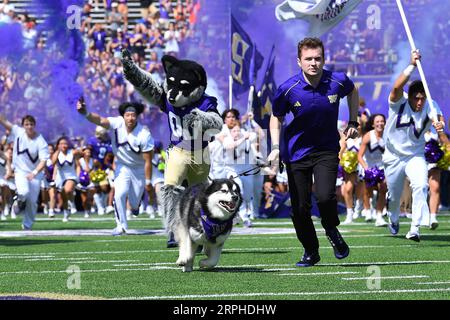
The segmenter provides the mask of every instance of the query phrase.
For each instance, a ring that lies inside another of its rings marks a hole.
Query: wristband
[[[32,172],[33,175],[35,176],[39,173],[38,170],[34,169]]]
[[[275,144],[273,145],[272,146],[272,150],[279,150],[279,144]]]
[[[145,185],[151,185],[151,179],[145,179]]]
[[[403,71],[403,73],[406,77],[410,77],[414,70],[415,70],[416,66],[415,66],[411,64]]]

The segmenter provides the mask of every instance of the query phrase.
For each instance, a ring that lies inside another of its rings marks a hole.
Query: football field
[[[240,225],[235,226],[232,234],[227,241],[218,267],[211,271],[198,270],[198,262],[205,255],[197,254],[193,273],[183,273],[175,263],[179,249],[167,249],[160,219],[150,219],[146,216],[133,219],[129,224],[133,234],[116,237],[109,236],[115,224],[112,216],[94,216],[85,220],[80,213],[76,214],[69,223],[61,223],[61,215],[52,220],[39,213],[33,231],[20,231],[21,219],[0,221],[0,298],[101,299],[171,299],[205,300],[226,299],[272,300],[377,299],[450,299],[450,213],[444,212],[438,216],[440,224],[436,230],[421,228],[421,242],[417,243],[403,238],[409,228],[410,219],[402,218],[399,235],[395,237],[391,236],[386,228],[377,228],[361,219],[352,225],[339,227],[351,249],[350,256],[343,260],[336,260],[319,221],[314,221],[319,234],[321,262],[312,268],[296,268],[295,264],[304,252],[300,248],[291,222],[287,219],[263,219],[254,221],[254,228],[244,228]]]

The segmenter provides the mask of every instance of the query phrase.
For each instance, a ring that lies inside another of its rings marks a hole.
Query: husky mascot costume
[[[174,220],[174,200],[180,195],[182,183],[187,180],[188,186],[207,181],[210,168],[208,145],[209,140],[221,130],[223,122],[217,110],[217,98],[204,94],[207,86],[207,77],[204,68],[198,63],[188,60],[179,60],[172,56],[166,55],[162,57],[162,63],[166,76],[165,82],[162,86],[152,79],[151,75],[138,67],[132,60],[130,52],[125,49],[122,53],[122,61],[125,77],[149,103],[159,106],[162,111],[168,115],[171,145],[168,150],[168,157],[164,177],[164,185],[161,189],[161,194],[164,224],[169,235],[168,247],[173,247],[177,245],[174,239],[173,234],[168,228],[169,222]]]

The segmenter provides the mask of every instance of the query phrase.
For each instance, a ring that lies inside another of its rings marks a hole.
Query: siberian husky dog
[[[176,194],[173,213],[169,217],[169,229],[174,232],[175,238],[179,244],[179,257],[176,263],[182,267],[183,272],[190,272],[193,268],[194,259],[198,246],[202,245],[207,258],[200,261],[199,266],[203,269],[210,269],[215,267],[218,263],[224,243],[229,236],[233,225],[233,219],[238,211],[242,201],[241,191],[237,183],[230,179],[218,179],[211,182],[202,183],[191,187],[183,191],[178,187],[173,187]]]

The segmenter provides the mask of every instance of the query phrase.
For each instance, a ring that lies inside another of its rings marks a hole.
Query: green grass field
[[[114,225],[112,216],[86,219],[79,213],[68,223],[61,223],[61,217],[51,220],[39,213],[32,232],[20,231],[21,219],[0,221],[0,296],[22,295],[62,299],[168,299],[210,300],[215,299],[285,300],[362,299],[450,299],[450,214],[445,212],[439,216],[440,227],[433,231],[426,228],[421,228],[422,240],[419,244],[405,239],[404,235],[408,231],[410,220],[402,217],[399,236],[392,237],[386,228],[377,228],[358,219],[357,224],[339,227],[351,249],[350,256],[342,261],[336,259],[319,223],[316,221],[320,243],[321,262],[313,268],[296,268],[295,264],[303,253],[296,238],[291,222],[287,219],[256,220],[253,228],[245,229],[237,225],[227,242],[218,267],[212,271],[200,271],[197,264],[204,254],[196,256],[194,272],[182,273],[180,268],[175,265],[179,249],[166,249],[165,237],[161,232],[162,225],[159,219],[137,218],[130,222],[130,229],[139,230],[143,233],[153,230],[155,234],[132,235],[113,237],[108,234]],[[59,232],[54,234],[45,230]]]

